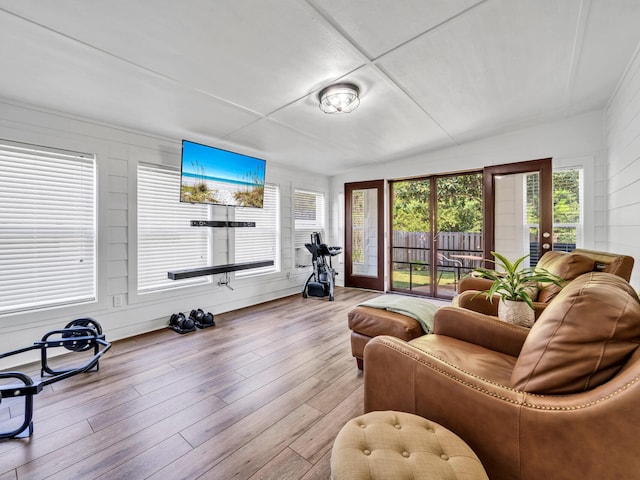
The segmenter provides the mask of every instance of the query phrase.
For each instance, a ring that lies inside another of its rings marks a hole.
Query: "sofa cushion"
[[[548,251],[540,259],[536,267],[538,269],[544,269],[568,282],[585,273],[595,270],[595,261],[587,256],[578,254],[571,254],[563,252],[553,251]],[[563,287],[550,283],[539,283],[538,302],[548,303],[561,291]]]
[[[425,333],[417,320],[405,315],[383,309],[363,306],[357,306],[348,313],[348,325],[351,330],[367,337],[374,337],[380,335],[390,335],[407,341],[420,336]]]
[[[640,342],[640,301],[632,286],[623,279],[612,274],[597,272],[590,272],[579,277],[566,286],[548,306],[534,325],[526,339],[511,376],[511,383],[514,388],[532,393],[547,394],[568,394],[588,390],[606,382],[615,375],[637,348]]]

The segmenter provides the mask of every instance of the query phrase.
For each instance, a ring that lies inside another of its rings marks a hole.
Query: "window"
[[[583,229],[583,169],[567,169],[554,171],[553,178],[553,249],[569,252],[582,245]]]
[[[582,245],[583,229],[583,169],[555,169],[552,177],[553,181],[553,250],[569,252]],[[525,199],[526,205],[525,222],[529,235],[531,258],[537,263],[538,243],[537,245],[539,213],[538,215],[539,182],[538,173],[526,175],[525,185],[526,191]]]
[[[91,155],[0,141],[0,271],[0,314],[96,301],[96,243],[95,156]]]
[[[295,261],[297,266],[306,266],[311,265],[311,254],[306,250],[305,243],[309,243],[313,232],[320,232],[324,242],[325,222],[325,209],[324,194],[322,193],[300,190],[296,189],[294,193],[294,222],[295,236],[294,240],[295,256]]]
[[[137,173],[138,211],[137,218],[138,232],[138,294],[180,286],[211,283],[211,276],[197,277],[180,280],[168,280],[167,271],[204,267],[209,265],[209,228],[190,227],[190,221],[197,219],[208,219],[209,206],[179,203],[180,187],[180,170],[165,166],[139,164]]]
[[[364,190],[355,190],[352,195],[352,264],[364,265],[365,255],[365,194]]]
[[[260,268],[241,271],[236,272],[236,278],[245,277],[275,272],[279,271],[280,236],[279,231],[279,191],[277,186],[272,184],[265,184],[264,193],[264,205],[262,209],[256,208],[235,208],[235,220],[241,222],[256,222],[256,227],[234,229],[235,237],[235,263],[240,263],[265,260],[274,260],[274,265]]]

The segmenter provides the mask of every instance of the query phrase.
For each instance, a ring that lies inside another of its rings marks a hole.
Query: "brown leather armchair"
[[[634,264],[633,257],[619,254],[583,249],[576,249],[570,254],[552,251],[545,253],[538,262],[538,266],[545,269],[569,282],[585,272],[598,271],[615,274],[629,282]],[[486,279],[469,276],[461,279],[458,288],[458,295],[454,298],[453,305],[489,315],[497,316],[499,299],[497,295],[491,300],[485,295],[478,293],[489,289],[493,281]],[[534,302],[535,319],[537,319],[550,302],[559,292],[561,288],[552,284],[541,285],[538,296]]]
[[[492,480],[507,480],[636,478],[640,469],[640,362],[640,300],[628,282],[612,274],[593,272],[580,276],[563,289],[549,305],[531,329],[505,323],[494,317],[455,307],[442,307],[435,316],[435,333],[406,342],[390,336],[378,336],[365,346],[364,394],[365,411],[394,410],[417,414],[440,424],[456,433],[475,451]]]

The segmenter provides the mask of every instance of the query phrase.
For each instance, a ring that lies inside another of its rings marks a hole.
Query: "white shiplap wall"
[[[135,235],[136,191],[136,166],[139,161],[179,166],[181,139],[170,139],[93,122],[0,99],[0,138],[33,144],[92,153],[96,153],[98,170],[98,302],[82,306],[61,308],[23,314],[0,316],[0,353],[30,345],[50,330],[62,327],[72,319],[87,316],[94,317],[101,323],[109,341],[165,327],[171,314],[179,311],[187,313],[196,307],[216,314],[300,292],[308,271],[293,267],[293,248],[292,193],[297,188],[329,193],[329,177],[278,165],[277,160],[254,152],[240,152],[261,156],[267,160],[267,182],[278,184],[281,196],[280,241],[281,271],[275,274],[232,280],[233,291],[218,285],[216,276],[212,285],[182,288],[152,295],[137,295],[135,287],[136,254]],[[234,235],[225,228],[214,231],[214,262],[230,263],[227,237]],[[33,360],[35,356],[21,357],[6,359],[0,363],[0,368]],[[238,147],[209,139],[194,138],[191,140],[231,149]],[[215,207],[214,219],[227,219],[227,208]],[[122,306],[113,306],[116,295],[123,300]]]
[[[637,50],[616,91],[612,97],[606,110],[606,125],[608,153],[607,178],[608,222],[607,228],[608,248],[613,251],[634,256],[636,263],[631,281],[636,288],[640,288],[640,204],[640,54]]]
[[[126,152],[110,152],[108,163],[109,192],[108,197],[108,220],[109,224],[108,235],[108,257],[109,261],[108,292],[109,298],[120,295],[125,303],[127,298],[128,264],[128,231],[127,224],[128,214],[128,161]]]

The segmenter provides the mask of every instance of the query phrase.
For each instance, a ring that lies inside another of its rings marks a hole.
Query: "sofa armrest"
[[[487,348],[491,350],[517,357],[531,329],[501,321],[495,316],[487,315],[463,308],[451,307],[441,307],[436,313],[434,319],[434,333],[455,338]]]
[[[498,316],[498,306],[500,298],[496,295],[490,300],[486,294],[477,290],[466,290],[456,295],[454,302],[456,306],[470,310],[487,315]]]
[[[454,303],[455,306],[470,310],[487,315],[498,316],[498,307],[500,299],[499,295],[494,295],[490,301],[488,297],[485,293],[474,290],[466,290],[455,296]],[[543,302],[533,302],[534,307],[535,319],[538,319],[549,303]]]
[[[460,279],[458,286],[458,294],[468,290],[483,291],[488,290],[493,283],[493,281],[485,278],[476,277],[472,276],[467,276]]]

